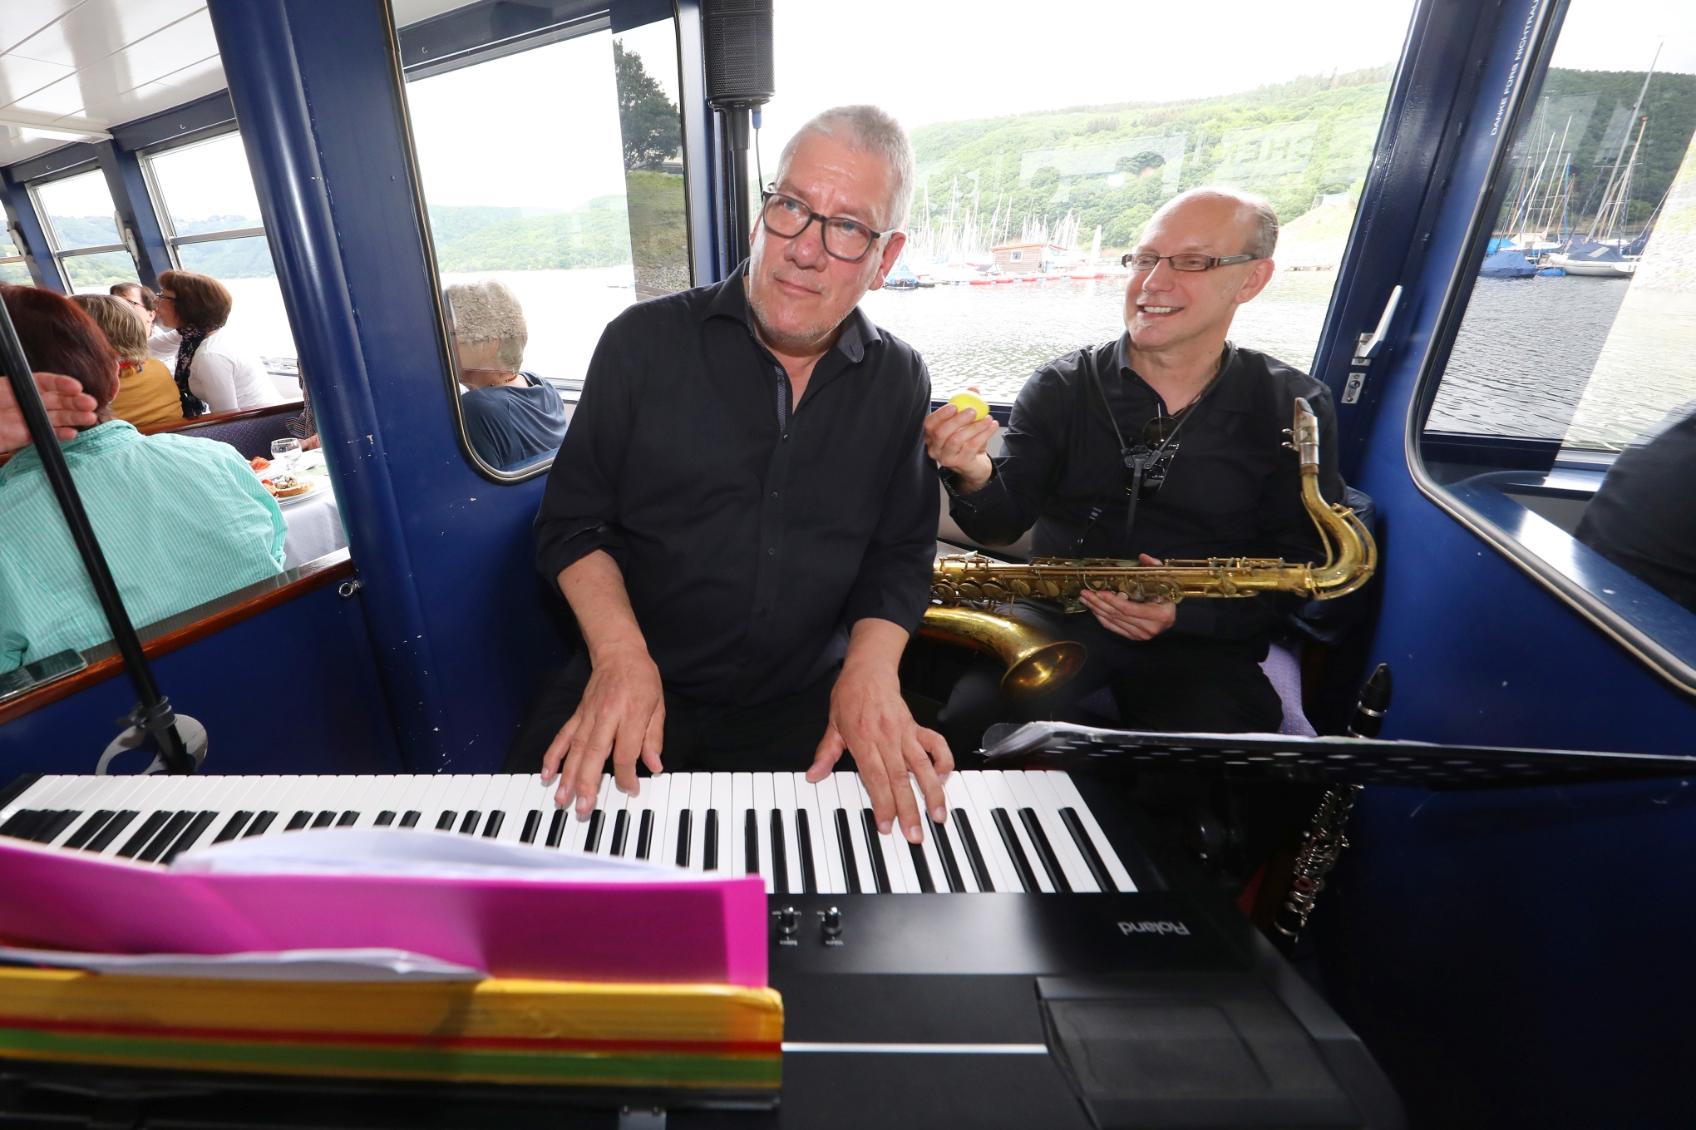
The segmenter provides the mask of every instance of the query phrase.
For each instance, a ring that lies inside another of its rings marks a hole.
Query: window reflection
[[[563,440],[567,422],[564,403],[557,389],[523,367],[528,331],[523,309],[514,293],[499,280],[487,279],[476,282],[451,284],[445,294],[450,336],[463,387],[460,403],[466,431],[474,449],[490,466],[503,471],[516,471],[551,455]]]

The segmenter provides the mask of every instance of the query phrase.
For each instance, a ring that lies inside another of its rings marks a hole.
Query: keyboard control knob
[[[793,937],[798,933],[799,923],[799,912],[792,906],[785,906],[778,911],[778,930],[783,937]]]
[[[823,913],[821,927],[823,936],[827,939],[837,939],[843,934],[843,915],[839,908],[832,906]]]

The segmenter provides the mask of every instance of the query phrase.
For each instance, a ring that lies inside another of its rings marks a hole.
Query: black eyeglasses
[[[798,238],[812,222],[819,221],[824,249],[832,258],[850,262],[861,261],[878,240],[891,231],[877,231],[854,219],[837,216],[827,216],[814,212],[802,201],[769,188],[761,193],[762,202],[761,221],[768,231],[783,238]]]
[[[1141,430],[1138,444],[1123,450],[1122,455],[1127,475],[1125,490],[1140,501],[1156,494],[1163,485],[1180,446],[1174,441],[1181,418],[1160,414],[1150,419]]]
[[[1241,254],[1226,256],[1212,256],[1190,253],[1161,256],[1146,252],[1130,252],[1122,256],[1120,264],[1137,272],[1151,271],[1162,260],[1167,261],[1174,270],[1185,272],[1202,272],[1218,267],[1256,260],[1261,257],[1250,254]]]

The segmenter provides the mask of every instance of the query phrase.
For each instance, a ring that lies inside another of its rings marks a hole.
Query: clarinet
[[[1303,837],[1293,865],[1290,889],[1273,920],[1273,927],[1293,946],[1305,928],[1330,873],[1348,843],[1345,826],[1362,786],[1352,784],[1327,788]],[[1364,685],[1346,733],[1353,737],[1368,738],[1376,736],[1390,699],[1391,679],[1388,665],[1380,663]]]

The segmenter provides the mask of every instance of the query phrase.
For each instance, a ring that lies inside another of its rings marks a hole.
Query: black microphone
[[[1390,703],[1392,688],[1390,669],[1388,663],[1380,663],[1363,686],[1346,730],[1349,736],[1361,738],[1372,738],[1378,735],[1384,715]]]

